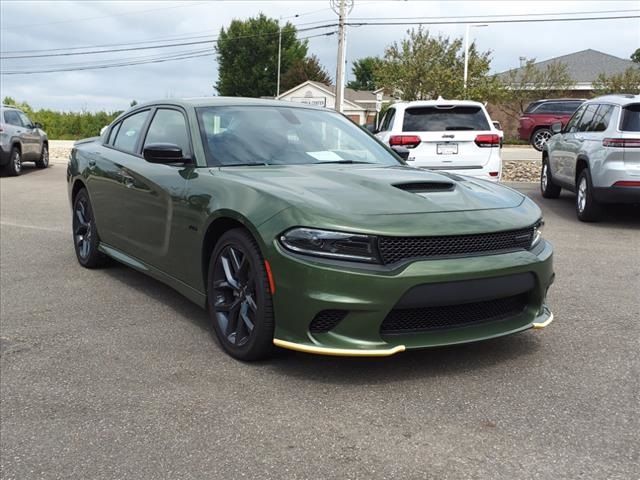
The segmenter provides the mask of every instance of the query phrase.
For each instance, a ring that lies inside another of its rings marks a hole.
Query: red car
[[[586,99],[551,99],[532,102],[521,116],[518,131],[520,139],[528,141],[537,151],[542,151],[545,143],[551,137],[552,133],[550,129],[552,124],[560,121],[564,127],[572,115]]]

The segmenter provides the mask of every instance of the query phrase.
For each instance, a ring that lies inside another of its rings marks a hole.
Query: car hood
[[[243,183],[280,198],[295,206],[364,215],[453,212],[513,208],[521,204],[525,197],[516,191],[487,181],[418,169],[406,166],[390,167],[363,165],[315,165],[229,167],[217,169],[211,172]]]

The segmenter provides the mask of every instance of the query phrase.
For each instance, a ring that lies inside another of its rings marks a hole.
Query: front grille
[[[526,308],[528,295],[526,293],[500,299],[456,305],[438,306],[404,309],[394,309],[387,316],[383,322],[380,330],[381,334],[403,334],[461,327],[512,317],[522,312]]]
[[[530,249],[534,233],[534,226],[522,229],[483,234],[477,234],[446,236],[418,237],[379,237],[378,245],[383,264],[391,264],[409,259],[453,256],[511,250]]]
[[[316,315],[310,324],[309,329],[310,333],[325,333],[334,328],[339,322],[343,320],[347,313],[345,310],[323,310]]]

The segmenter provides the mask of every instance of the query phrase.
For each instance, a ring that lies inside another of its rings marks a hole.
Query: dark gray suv
[[[14,107],[2,105],[0,109],[0,168],[8,175],[16,176],[21,174],[23,162],[34,162],[38,168],[46,168],[49,164],[49,157],[48,138],[41,125],[33,122],[21,111]]]

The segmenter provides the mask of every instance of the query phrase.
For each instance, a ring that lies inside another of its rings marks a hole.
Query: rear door
[[[406,108],[402,121],[402,136],[409,140],[403,145],[411,149],[410,158],[415,159],[415,166],[430,168],[463,169],[479,169],[488,163],[492,155],[499,155],[499,148],[486,148],[486,144],[480,141],[487,136],[496,135],[484,110],[480,106],[472,105],[438,105],[436,106],[418,106]],[[416,143],[409,143],[413,136]]]

